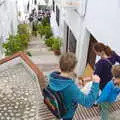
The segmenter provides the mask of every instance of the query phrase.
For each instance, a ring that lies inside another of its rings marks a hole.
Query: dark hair
[[[77,60],[74,54],[72,53],[66,53],[62,55],[59,62],[60,68],[62,72],[72,72],[75,67],[77,63]]]
[[[112,67],[112,71],[113,77],[118,78],[120,78],[120,65],[115,65]]]
[[[104,51],[107,56],[111,56],[112,55],[112,51],[110,47],[105,45],[104,44],[99,42],[100,43],[95,43],[93,47],[96,52],[100,52]]]

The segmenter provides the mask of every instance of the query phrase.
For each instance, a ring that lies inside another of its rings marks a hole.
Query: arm
[[[114,51],[113,50],[112,55],[110,59],[112,60],[112,58],[114,62],[117,62],[120,64],[120,56]],[[115,60],[116,61],[114,61],[114,60]]]
[[[92,81],[92,77],[83,77],[85,78],[81,77],[78,77],[79,83],[79,85],[85,86],[85,84]]]
[[[111,93],[111,91],[113,87],[113,81],[112,81],[108,82],[108,83],[103,90],[97,101],[97,103],[107,102],[107,100],[109,96]]]
[[[74,99],[77,103],[82,105],[86,107],[91,107],[94,103],[98,96],[99,90],[99,82],[97,82],[95,81],[94,83],[94,80],[92,86],[91,90],[88,95],[86,95],[82,92],[80,90],[77,86],[74,86],[73,91],[74,93],[73,94],[74,96],[73,97]]]
[[[118,55],[115,56],[116,62],[118,62],[120,65],[120,56]]]

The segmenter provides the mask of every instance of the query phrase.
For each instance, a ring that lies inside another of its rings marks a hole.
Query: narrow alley
[[[0,120],[120,120],[120,44],[118,44],[120,40],[120,4],[119,0],[0,0]]]
[[[30,58],[33,62],[34,63],[39,67],[42,72],[47,73],[54,71],[58,69],[59,56],[55,56],[53,52],[54,51],[49,50],[50,48],[45,45],[45,41],[43,36],[43,40],[40,36],[35,37],[33,36],[31,41],[29,42],[28,49],[27,49],[31,54],[32,56]]]
[[[29,51],[30,52],[32,56],[30,57],[29,57],[32,61],[32,62],[38,66],[36,67],[40,67],[39,68],[44,74],[44,76],[46,76],[45,78],[47,78],[47,76],[47,75],[53,71],[57,71],[58,69],[59,56],[55,56],[53,52],[54,51],[48,50],[51,48],[48,48],[45,44],[44,36],[42,39],[39,35],[36,37],[33,36],[30,42],[29,43],[27,51]],[[42,98],[40,104],[41,107],[39,109],[39,114],[41,115],[39,115],[41,120],[55,120],[55,118],[50,112],[44,104]],[[46,85],[47,83],[49,81],[46,81]],[[48,79],[46,79],[44,79],[46,80]]]

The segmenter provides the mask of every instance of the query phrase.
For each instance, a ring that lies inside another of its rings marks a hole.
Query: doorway
[[[66,40],[66,52],[71,52],[76,53],[76,41],[77,41],[74,35],[68,26],[67,25],[67,29],[66,33],[67,31],[66,35],[67,33]]]
[[[55,4],[54,0],[53,1],[53,10],[55,13]]]
[[[56,7],[56,20],[59,27],[60,22],[59,24],[60,20],[60,11],[57,5]]]
[[[87,64],[89,64],[94,70],[94,67],[96,59],[96,55],[94,51],[93,50],[93,45],[98,42],[90,33],[90,38],[88,52],[87,60]]]

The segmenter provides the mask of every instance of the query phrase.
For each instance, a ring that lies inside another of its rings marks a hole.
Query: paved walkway
[[[51,51],[49,49],[45,44],[44,41],[44,39],[40,38],[40,36],[36,37],[33,37],[29,44],[28,49],[28,51],[33,55],[29,58],[33,61],[33,63],[37,65],[44,74],[45,75],[53,71],[58,70],[58,65],[59,57],[54,55],[55,54]],[[50,112],[44,104],[42,98],[40,101],[41,106],[40,104],[41,107],[39,109],[39,114],[41,118],[41,120],[55,120],[55,118]]]
[[[19,64],[9,66],[6,64],[7,67],[2,70],[0,68],[0,120],[41,120],[41,116],[39,114],[39,108],[41,108],[40,99],[41,97],[39,91],[40,93],[39,85],[38,87],[38,82],[29,71],[25,68],[23,64],[19,63]]]
[[[32,55],[32,57],[30,57],[33,62],[34,63],[39,67],[41,71],[45,73],[47,72],[47,73],[58,69],[58,63],[59,57],[54,55],[55,54],[51,51],[49,49],[45,44],[43,39],[40,38],[40,36],[36,37],[33,37],[29,44],[28,49],[28,50]]]

